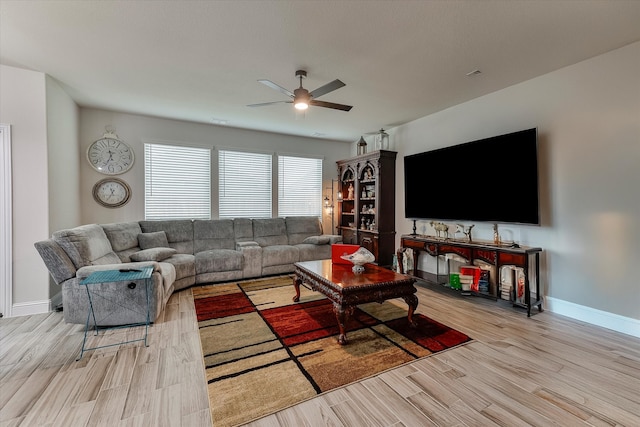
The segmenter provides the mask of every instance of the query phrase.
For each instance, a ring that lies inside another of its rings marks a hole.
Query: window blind
[[[219,155],[219,218],[236,218],[240,217],[251,218],[270,218],[272,214],[272,155],[266,154],[220,150]]]
[[[278,216],[304,216],[311,215],[321,217],[322,213],[322,159],[287,156],[278,156]]]
[[[175,219],[210,219],[211,215],[211,153],[210,149],[202,148],[145,143],[144,147],[145,167],[145,219],[150,220]]]

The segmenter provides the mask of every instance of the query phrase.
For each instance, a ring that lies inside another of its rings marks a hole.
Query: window
[[[272,214],[272,155],[256,153],[220,150],[219,155],[219,218],[235,218],[239,217],[256,218],[270,218]]]
[[[150,220],[173,219],[211,219],[211,149],[146,143],[144,147],[145,167],[145,219]]]
[[[321,217],[322,213],[322,159],[285,156],[278,156],[278,216],[298,216],[313,215]]]

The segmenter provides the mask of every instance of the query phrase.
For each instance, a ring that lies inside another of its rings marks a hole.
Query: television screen
[[[521,131],[443,148],[404,157],[405,217],[411,219],[424,219],[470,221],[481,221],[501,223],[539,224],[538,172],[537,151],[537,128]]]

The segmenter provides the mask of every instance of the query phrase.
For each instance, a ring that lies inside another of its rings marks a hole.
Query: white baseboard
[[[545,309],[558,314],[623,333],[640,338],[640,320],[632,318],[626,317],[566,301],[549,297],[545,297]]]
[[[11,317],[23,316],[30,315],[46,313],[50,311],[51,304],[51,300],[44,300],[42,301],[34,301],[23,303],[17,303],[13,304],[12,308]]]

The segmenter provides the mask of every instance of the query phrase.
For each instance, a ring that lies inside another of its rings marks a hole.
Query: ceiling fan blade
[[[269,80],[263,79],[261,79],[257,81],[267,86],[284,94],[292,98],[294,97],[294,94],[290,91],[274,83]]]
[[[340,88],[346,85],[344,83],[338,79],[335,80],[310,92],[310,94],[313,98],[317,98],[323,95]]]
[[[282,103],[291,103],[294,101],[273,101],[275,102],[271,102],[252,104],[246,106],[248,107],[260,107],[265,106]]]
[[[310,105],[322,107],[335,109],[345,111],[350,111],[352,108],[352,106],[334,103],[322,101],[320,101],[312,99],[310,102]]]

